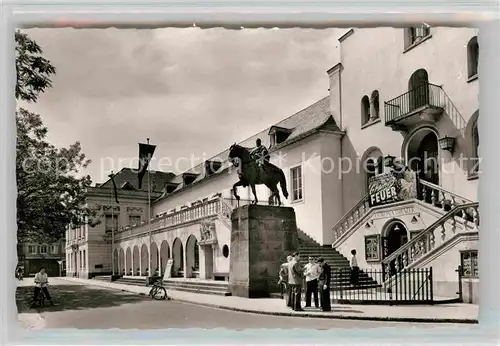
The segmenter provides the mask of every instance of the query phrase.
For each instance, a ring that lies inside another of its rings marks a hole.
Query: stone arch
[[[132,251],[130,247],[127,247],[125,259],[126,263],[125,265],[126,275],[131,275],[133,271],[132,268],[133,268],[132,263]]]
[[[409,241],[409,233],[407,225],[402,220],[394,218],[386,222],[382,229],[382,249],[383,247],[382,255],[384,259],[389,256]],[[393,260],[390,264],[390,271],[392,276],[396,271],[396,262]],[[403,263],[399,263],[399,268],[403,268]]]
[[[125,252],[123,248],[121,247],[119,251],[119,273],[117,274],[121,275],[125,275],[125,270],[126,266],[125,259]]]
[[[479,46],[477,38],[477,36],[473,36],[469,41],[467,45],[467,62],[468,74],[468,78],[471,78],[477,75],[478,71],[479,55]]]
[[[479,156],[479,142],[480,138],[479,133],[478,126],[479,110],[476,110],[469,120],[466,127],[465,132],[466,153],[469,159],[467,161],[467,168],[469,177],[476,176],[479,171],[479,163],[480,165]]]
[[[199,247],[197,239],[194,235],[190,235],[186,242],[186,277],[193,277],[193,274],[197,272],[199,273],[199,267],[200,263],[199,256]]]
[[[142,244],[141,248],[141,252],[140,267],[141,275],[148,275],[149,265],[149,252],[148,248],[146,244]]]
[[[159,260],[159,253],[157,244],[154,242],[152,242],[151,245],[151,274],[150,272],[151,275],[156,274],[160,275]]]
[[[163,272],[161,274],[162,276],[166,266],[167,262],[170,257],[170,250],[169,243],[165,240],[163,240],[160,245],[160,268],[161,266]]]
[[[440,180],[439,175],[440,168],[439,161],[439,148],[438,141],[439,135],[436,129],[430,126],[423,126],[418,128],[407,136],[403,144],[406,166],[411,170],[415,171],[420,178],[432,183],[438,185]]]
[[[409,112],[429,104],[429,79],[427,71],[424,69],[418,69],[411,75],[408,83],[409,99]]]
[[[362,171],[364,172],[364,176],[366,192],[368,192],[368,186],[370,178],[378,174],[383,173],[383,154],[381,150],[376,146],[372,146],[365,151],[361,158],[361,163]]]
[[[172,248],[173,268],[173,276],[175,277],[179,277],[183,276],[184,268],[184,251],[182,242],[179,238],[175,238],[173,242]]]
[[[361,100],[361,124],[363,125],[367,124],[370,120],[370,101],[367,95],[364,95]]]
[[[133,275],[139,275],[140,273],[140,254],[138,245],[136,245],[133,247],[133,251],[132,264],[133,265],[132,270]]]

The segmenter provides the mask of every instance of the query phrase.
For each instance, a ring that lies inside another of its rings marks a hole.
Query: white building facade
[[[479,165],[477,120],[479,116],[477,30],[464,28],[435,28],[424,26],[404,29],[385,28],[348,30],[340,39],[340,61],[328,70],[330,95],[239,144],[251,148],[258,137],[270,149],[272,162],[284,170],[290,195],[285,205],[294,207],[299,228],[320,245],[332,246],[347,258],[352,248],[357,250],[360,267],[379,268],[432,266],[439,280],[436,284],[437,295],[455,289],[456,269],[461,264],[464,276],[473,286],[478,283],[477,260],[479,222],[477,195]],[[116,212],[120,215],[113,243],[115,267],[111,268],[112,255],[103,256],[104,267],[122,275],[143,276],[156,272],[163,273],[168,259],[173,259],[172,276],[212,279],[227,278],[231,251],[229,247],[231,231],[230,214],[236,203],[229,190],[238,179],[234,168],[227,162],[227,150],[210,160],[168,180],[163,187],[163,194],[153,201],[151,223],[146,222],[145,199],[132,201],[128,208],[139,208],[141,224],[131,227],[123,205]],[[420,172],[417,183],[418,197],[371,207],[368,198],[369,178],[393,171],[395,163]],[[267,201],[270,192],[260,185],[257,190],[258,200]],[[239,188],[239,194],[246,200],[252,200],[250,189]],[[71,275],[71,245],[68,239],[68,275]],[[435,163],[431,168],[423,170],[428,161]],[[99,202],[110,208],[111,200]],[[87,252],[87,264],[94,254]]]

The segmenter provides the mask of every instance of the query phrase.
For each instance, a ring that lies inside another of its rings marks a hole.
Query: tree
[[[80,143],[76,142],[67,148],[57,148],[46,140],[47,130],[39,114],[33,113],[19,106],[16,112],[17,140],[16,174],[18,194],[17,201],[18,241],[51,242],[63,238],[68,225],[78,226],[87,222],[95,224],[96,211],[88,207],[85,200],[87,188],[91,186],[90,176],[77,177],[77,173],[91,163],[82,152]],[[18,101],[34,103],[42,93],[52,86],[51,76],[57,72],[50,61],[43,57],[41,47],[25,33],[15,31],[17,81],[15,94]]]

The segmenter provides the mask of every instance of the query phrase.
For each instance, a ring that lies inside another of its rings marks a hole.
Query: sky
[[[187,160],[179,161],[182,156],[197,164],[227,149],[232,143],[241,141],[308,106],[318,100],[328,95],[328,76],[326,71],[338,62],[338,45],[339,29],[244,29],[240,30],[185,28],[171,28],[148,30],[120,29],[84,29],[58,28],[54,29],[31,29],[26,31],[42,48],[45,56],[57,68],[52,87],[27,109],[40,113],[49,131],[48,139],[59,148],[80,140],[84,153],[93,161],[83,173],[90,174],[94,182],[102,182],[113,168],[115,172],[124,167],[137,166],[138,142],[145,142],[148,137],[157,147],[151,169],[158,169],[180,173],[192,166]]]

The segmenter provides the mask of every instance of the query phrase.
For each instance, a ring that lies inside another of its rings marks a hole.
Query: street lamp
[[[446,136],[442,138],[441,138],[438,140],[440,148],[443,150],[447,150],[448,151],[453,152],[454,147],[455,143],[455,137],[450,137]]]

